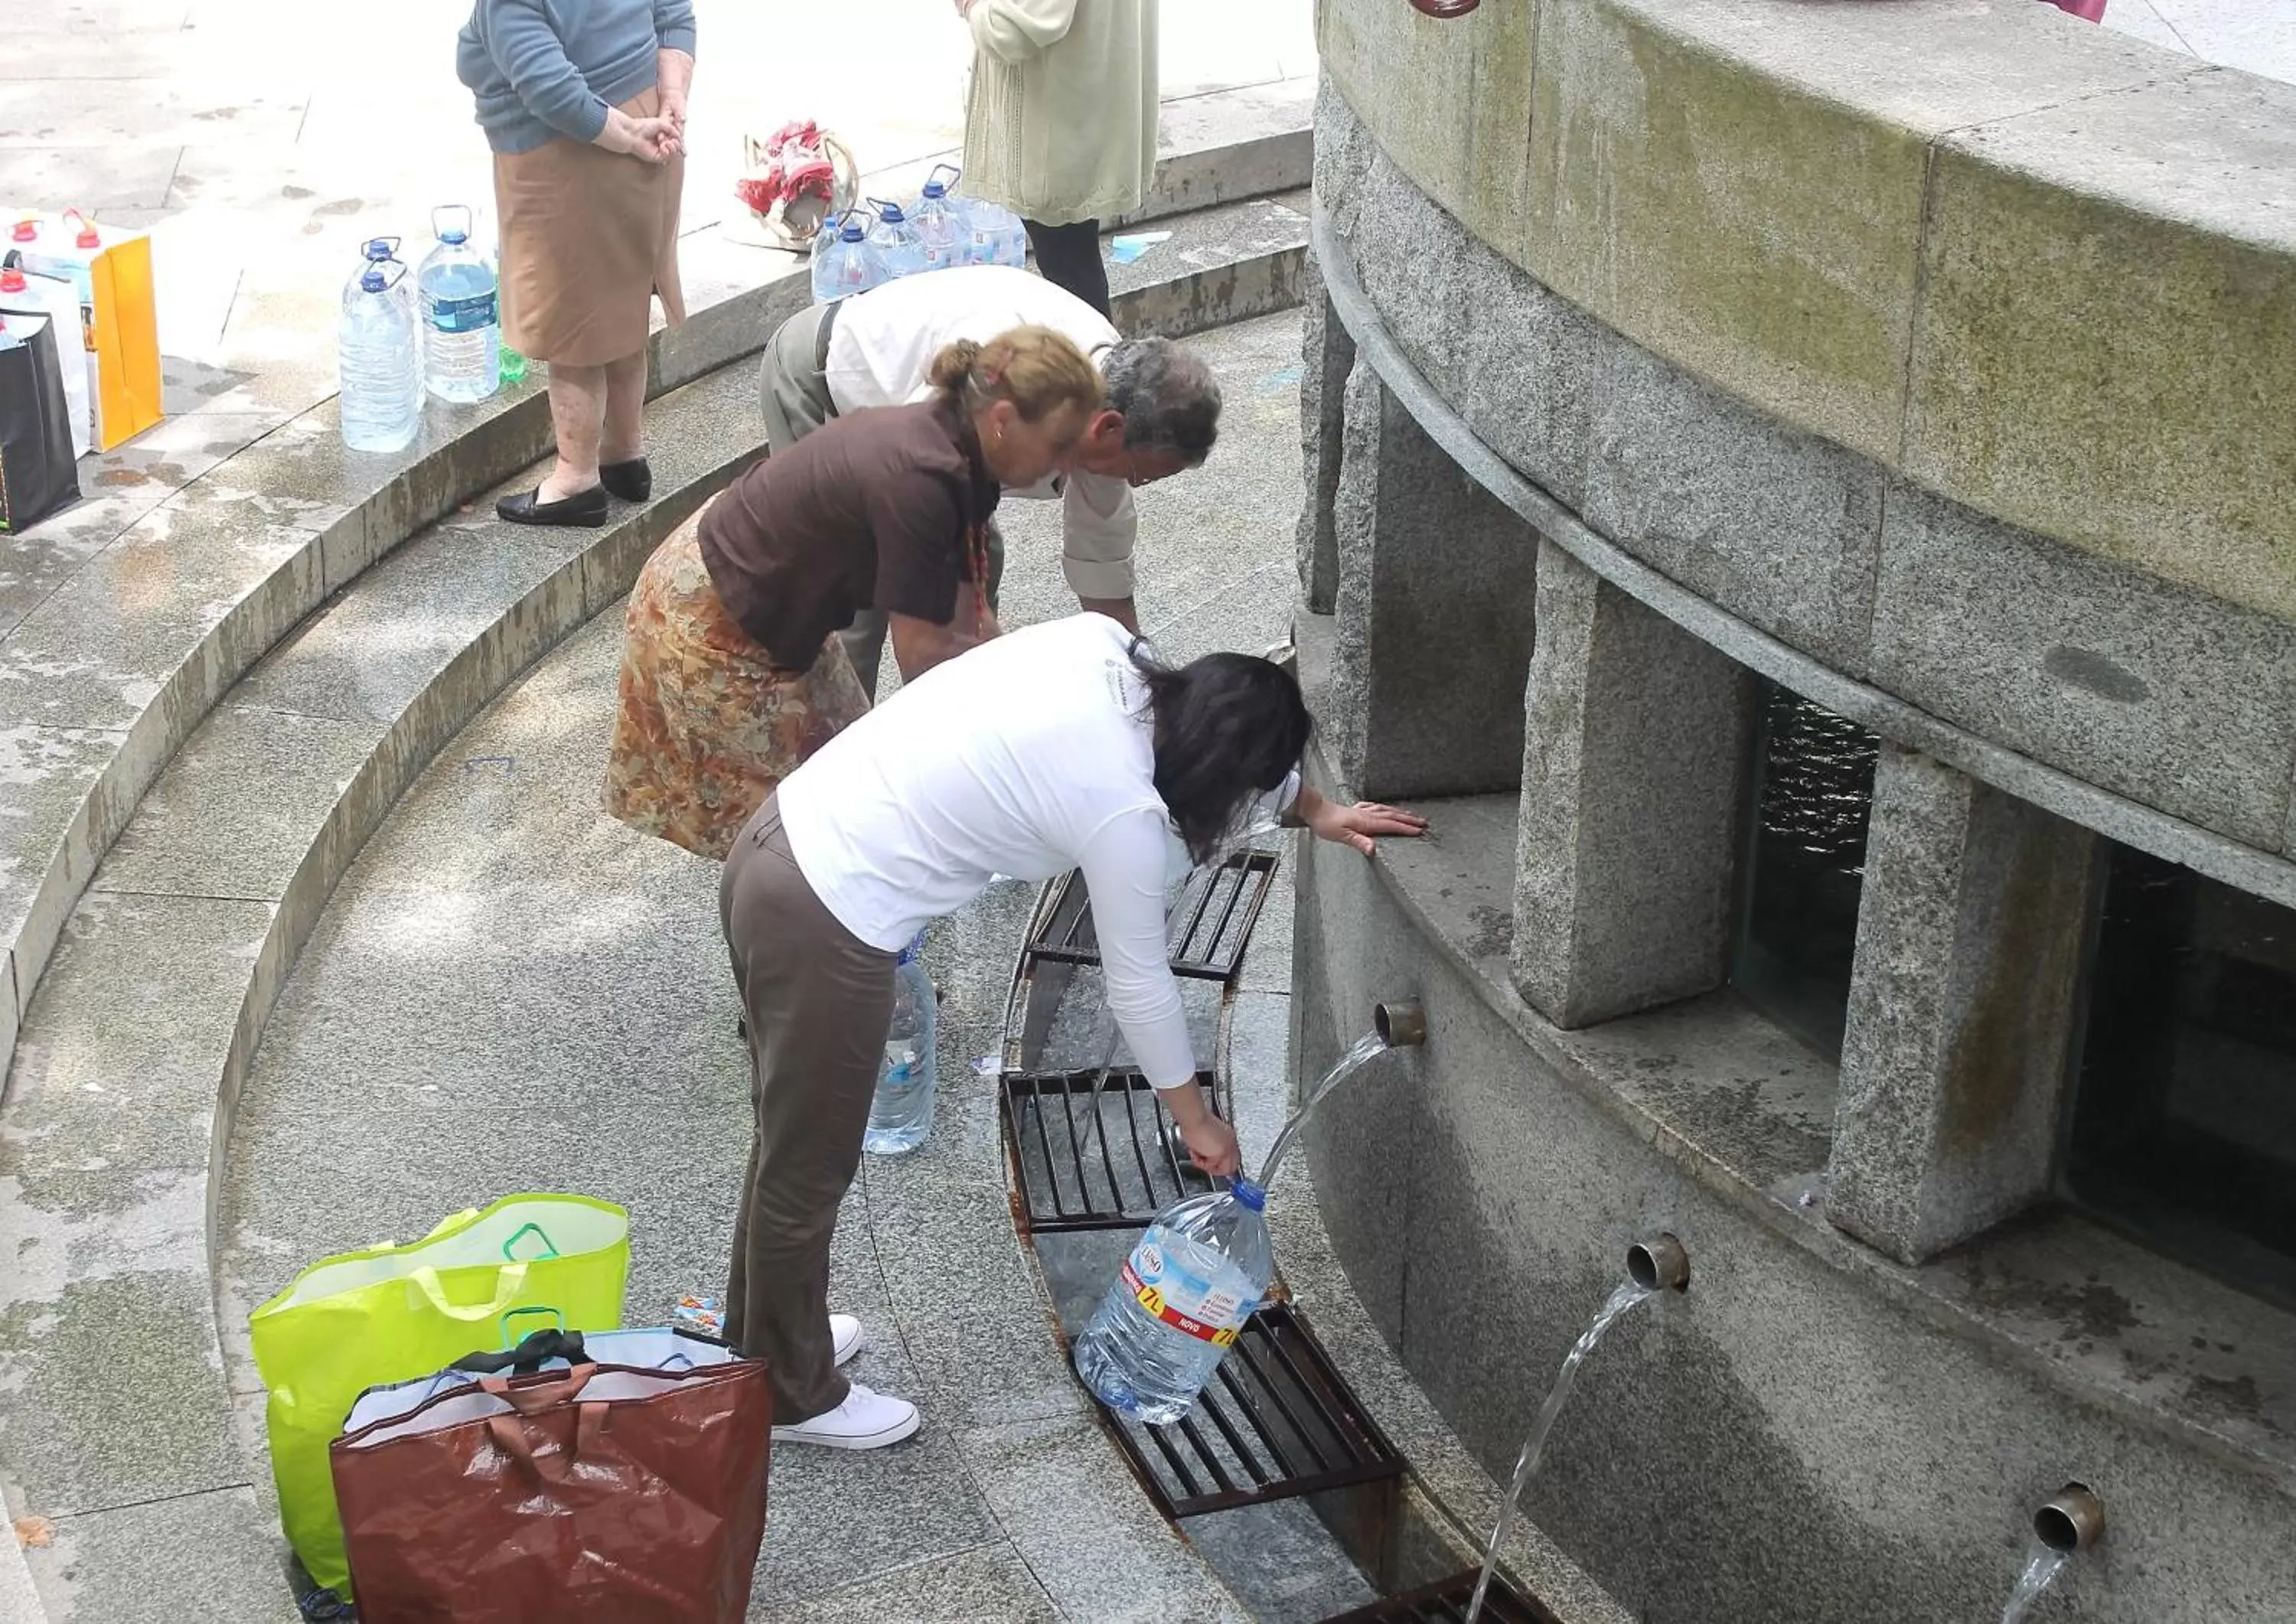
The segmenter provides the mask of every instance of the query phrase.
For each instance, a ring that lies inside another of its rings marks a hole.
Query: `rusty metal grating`
[[[1295,1309],[1279,1303],[1255,1314],[1189,1415],[1168,1426],[1147,1426],[1104,1410],[1123,1451],[1160,1508],[1175,1520],[1401,1477],[1406,1463],[1360,1406]]]
[[[1086,1069],[1065,1071],[1007,1073],[1000,1079],[1005,1136],[1025,1221],[1032,1232],[1045,1233],[1145,1226],[1159,1211],[1177,1200],[1213,1189],[1213,1180],[1195,1169],[1172,1135],[1152,1084],[1136,1068]],[[1215,1111],[1220,1103],[1209,1075],[1199,1075]]]
[[[1463,1624],[1479,1573],[1471,1570],[1414,1591],[1379,1601],[1324,1620],[1322,1624]],[[1502,1578],[1495,1577],[1479,1619],[1491,1624],[1560,1624],[1547,1608],[1520,1596]]]
[[[1278,860],[1274,852],[1250,849],[1235,853],[1219,865],[1193,873],[1167,914],[1169,964],[1176,975],[1224,981],[1235,972],[1272,885]],[[1080,871],[1062,877],[1039,916],[1024,952],[1044,960],[1097,965],[1099,958],[1086,887]]]

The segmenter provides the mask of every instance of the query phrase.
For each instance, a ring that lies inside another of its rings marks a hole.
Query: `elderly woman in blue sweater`
[[[609,496],[638,503],[652,494],[641,439],[652,298],[658,294],[673,324],[685,316],[676,253],[683,174],[683,135],[696,36],[692,0],[477,0],[458,40],[457,77],[476,94],[477,118],[493,150],[500,241],[504,342],[547,366],[558,461],[538,489],[503,499],[496,511],[512,523],[597,527],[607,521]]]

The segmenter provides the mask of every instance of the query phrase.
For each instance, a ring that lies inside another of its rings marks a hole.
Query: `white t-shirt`
[[[931,394],[927,374],[933,358],[947,343],[966,339],[984,342],[1021,324],[1046,325],[1070,340],[1095,363],[1121,339],[1118,330],[1089,305],[1033,273],[1013,267],[955,267],[906,276],[840,302],[832,329],[824,376],[831,399],[840,414],[865,407],[914,403]],[[1129,486],[1123,479],[1082,472],[1007,493],[1020,497],[1063,500],[1064,570],[1070,586],[1081,598],[1110,600],[1133,596],[1136,516]]]
[[[930,670],[842,732],[780,784],[778,805],[794,859],[824,905],[858,939],[889,953],[906,946],[928,922],[966,905],[998,874],[1038,882],[1079,867],[1089,890],[1110,1008],[1150,1083],[1169,1088],[1193,1079],[1195,1067],[1180,994],[1168,967],[1164,909],[1167,883],[1188,865],[1156,788],[1148,696],[1128,654],[1130,636],[1111,619],[1087,613],[1009,633]],[[1262,806],[1286,807],[1299,793],[1296,773]]]

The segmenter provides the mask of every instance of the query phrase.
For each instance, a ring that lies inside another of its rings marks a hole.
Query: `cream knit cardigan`
[[[977,50],[969,92],[964,156],[965,193],[1007,205],[1025,219],[1054,226],[1122,216],[1139,206],[1152,176],[1158,144],[1157,0],[974,0],[967,16]]]

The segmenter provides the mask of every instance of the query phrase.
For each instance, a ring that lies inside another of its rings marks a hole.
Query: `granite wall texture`
[[[2286,613],[2259,609],[2095,549],[2085,535],[2046,536],[1922,488],[1884,461],[1735,396],[1568,299],[1471,231],[1375,140],[1348,98],[1329,88],[1319,102],[1318,203],[1343,231],[1358,283],[1398,345],[1480,439],[1627,553],[1750,624],[1844,674],[1873,682],[1931,712],[2093,784],[2263,852],[2296,857],[2296,597]],[[2259,459],[2296,416],[2250,407]],[[1324,324],[1308,367],[1325,367],[1336,341]],[[2281,549],[2296,561],[2296,531]]]
[[[1637,938],[1608,918],[1681,851],[1633,852],[1620,839],[1685,800],[1644,739],[1738,737],[1733,706],[1636,718],[1634,672],[1687,673],[1710,698],[1735,668],[1641,603],[1610,604],[1613,642],[1660,622],[1606,677],[1603,594],[1586,561],[1623,555],[1806,660],[2095,789],[2140,840],[2170,828],[2284,874],[2296,848],[2296,418],[2270,406],[2296,393],[2296,91],[2168,58],[2021,0],[1529,0],[1439,23],[1394,0],[1322,0],[1316,184],[1335,303],[1320,299],[1303,361],[1315,397],[1301,571],[1332,667],[1316,696],[1335,789],[1375,789],[1376,750],[1440,706],[1512,719],[1488,660],[1445,677],[1422,611],[1513,551],[1454,538],[1471,498],[1379,506],[1382,490],[1439,487],[1427,434],[1472,435],[1559,503],[1539,563],[1521,792],[1438,802],[1437,837],[1375,865],[1309,850],[1300,868],[1292,1066],[1305,1080],[1356,1036],[1373,1001],[1421,997],[1434,1035],[1402,1079],[1336,1096],[1307,1142],[1335,1249],[1375,1322],[1488,1469],[1503,1475],[1564,1349],[1617,1278],[1627,1243],[1661,1227],[1689,1243],[1694,1289],[1630,1319],[1585,1374],[1527,1510],[1645,1621],[1990,1618],[2016,1579],[2032,1506],[2070,1477],[2104,1494],[2115,1532],[2054,1604],[2085,1620],[2296,1619],[2295,1318],[2073,1223],[1998,1221],[2046,1190],[2095,837],[1908,749],[1888,753],[1842,1068],[1814,1062],[1709,986],[1726,861],[1695,862],[1685,919]],[[1422,376],[1405,412],[1378,371]],[[1701,755],[1700,784],[1739,787]]]
[[[1824,1256],[1824,1218],[1718,1193],[1638,1121],[1524,1042],[1534,1016],[1506,987],[1503,961],[1476,957],[1472,918],[1434,889],[1403,895],[1390,873],[1312,841],[1299,857],[1295,1075],[1307,1078],[1353,1038],[1371,1002],[1414,993],[1424,1001],[1431,1036],[1402,1073],[1335,1094],[1306,1139],[1320,1202],[1349,1278],[1412,1373],[1489,1472],[1504,1478],[1567,1347],[1620,1277],[1628,1243],[1660,1228],[1681,1236],[1693,1260],[1691,1292],[1637,1310],[1587,1362],[1524,1508],[1568,1554],[1646,1624],[1840,1624],[1844,1619],[1972,1620],[1995,1617],[2023,1563],[2031,1510],[2070,1477],[2091,1483],[2108,1504],[2112,1535],[2063,1579],[2051,1615],[2106,1624],[2296,1617],[2296,1504],[2266,1475],[2115,1416],[1985,1341],[1906,1308]],[[2103,1362],[2145,1357],[2120,1317],[2129,1305],[2109,1289],[2072,1286],[2051,1308],[2060,1337],[2089,1339]]]
[[[1400,172],[1503,259],[1667,361],[1784,423],[1816,434],[1978,510],[2248,607],[2296,615],[2296,418],[2259,412],[2296,392],[2296,87],[2194,62],[2019,0],[1895,0],[1889,6],[1778,0],[1524,0],[1439,22],[1391,0],[1322,0],[1318,29],[1325,70]],[[1460,253],[1430,243],[1421,275],[1437,293]],[[1484,318],[1452,308],[1462,330]]]

